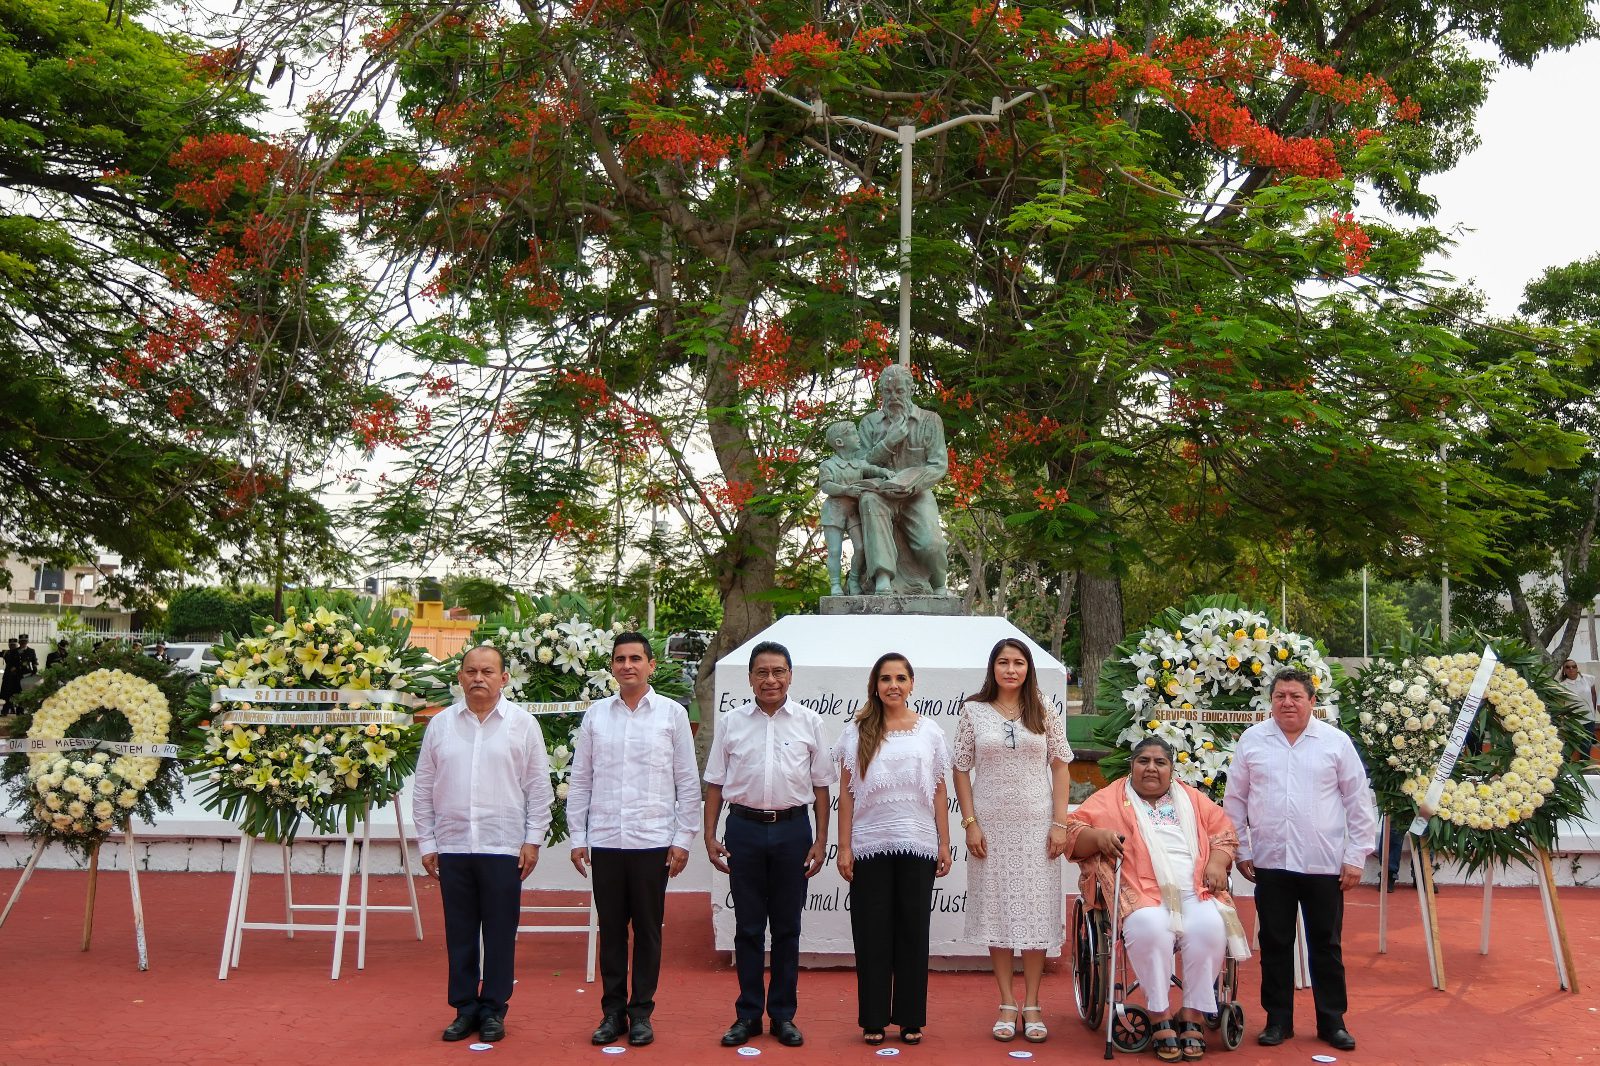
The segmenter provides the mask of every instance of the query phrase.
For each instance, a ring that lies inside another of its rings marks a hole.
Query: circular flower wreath
[[[133,815],[152,821],[159,812],[169,812],[183,780],[177,759],[82,748],[73,750],[15,753],[4,766],[28,836],[58,842],[85,853],[113,832],[125,831]],[[25,737],[48,741],[72,738],[153,745],[169,743],[173,704],[181,701],[189,686],[188,679],[165,664],[116,647],[90,656],[74,651],[65,663],[47,671],[40,686],[24,702],[35,707]]]
[[[583,716],[582,706],[616,693],[618,686],[608,667],[614,638],[631,627],[620,621],[607,625],[591,622],[592,607],[580,597],[570,594],[558,597],[520,598],[515,609],[488,617],[475,635],[475,643],[496,646],[504,655],[510,680],[504,696],[537,712],[548,755],[555,799],[547,841],[554,844],[567,838],[565,807],[576,737]],[[431,671],[437,688],[427,693],[431,702],[452,702],[463,697],[455,680],[463,656],[457,655]],[[662,660],[651,682],[657,692],[673,699],[684,692],[679,664]],[[576,703],[573,710],[551,711],[552,705]]]
[[[1496,641],[1497,662],[1474,729],[1457,762],[1427,829],[1433,849],[1472,868],[1553,847],[1557,823],[1582,811],[1585,787],[1564,753],[1588,744],[1583,712],[1574,710],[1540,656],[1517,644]],[[1481,661],[1481,654],[1459,640],[1444,648],[1425,640],[1391,652],[1358,675],[1350,687],[1345,726],[1368,764],[1380,810],[1401,824],[1409,824],[1429,786],[1462,703]]]
[[[402,705],[369,703],[362,700],[310,704],[214,699],[208,694],[191,703],[191,714],[201,732],[198,740],[185,753],[202,802],[250,834],[274,842],[292,842],[304,818],[326,833],[352,830],[364,812],[387,805],[415,769],[422,728],[411,723]],[[385,612],[360,607],[348,616],[320,606],[301,614],[291,606],[282,625],[261,621],[257,634],[218,644],[217,688],[407,690],[424,663],[423,650],[406,646],[410,625],[393,622]],[[364,712],[373,719],[385,711],[399,711],[398,720],[320,724],[250,722],[251,713],[288,711]]]
[[[1175,749],[1175,777],[1218,794],[1224,784],[1236,738],[1250,723],[1206,723],[1182,721],[1183,713],[1198,710],[1249,712],[1263,716],[1269,712],[1271,680],[1283,669],[1300,669],[1312,675],[1320,715],[1336,720],[1339,693],[1332,671],[1315,640],[1280,628],[1263,612],[1248,607],[1235,596],[1193,598],[1181,608],[1171,608],[1153,620],[1150,627],[1127,638],[1106,662],[1100,674],[1096,708],[1108,718],[1095,732],[1096,739],[1113,749],[1100,765],[1109,779],[1126,774],[1131,745],[1146,736],[1159,736]]]

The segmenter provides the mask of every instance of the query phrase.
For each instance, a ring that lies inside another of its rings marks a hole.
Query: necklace
[[[1004,707],[997,703],[990,704],[1002,718],[1008,721],[1017,721],[1022,715],[1022,709],[1020,705],[1013,707]]]

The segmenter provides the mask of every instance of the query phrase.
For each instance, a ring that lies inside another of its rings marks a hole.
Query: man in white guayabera
[[[413,809],[423,868],[440,883],[448,961],[448,998],[458,1015],[442,1034],[444,1041],[459,1041],[477,1032],[490,1044],[505,1037],[504,1019],[514,984],[514,956],[522,883],[533,871],[548,830],[554,798],[543,737],[536,719],[501,695],[510,678],[500,649],[485,644],[468,651],[457,674],[464,698],[435,716],[425,732],[413,785]]]
[[[585,877],[593,867],[593,897],[598,925],[603,1019],[590,1038],[595,1045],[611,1044],[626,1033],[630,1046],[645,1046],[654,1040],[652,1018],[659,975],[667,882],[682,871],[701,822],[701,791],[692,735],[684,707],[658,694],[648,683],[657,663],[647,637],[628,631],[615,637],[610,667],[618,686],[617,694],[593,704],[585,713],[577,736],[566,811],[571,835],[571,862]],[[629,980],[629,932],[632,936],[632,984]]]
[[[1236,860],[1239,871],[1256,885],[1255,902],[1260,925],[1261,1001],[1267,1018],[1257,1043],[1272,1047],[1293,1036],[1294,997],[1293,954],[1297,910],[1304,916],[1318,1037],[1340,1050],[1353,1050],[1356,1042],[1344,1024],[1347,997],[1341,945],[1344,893],[1358,885],[1377,828],[1364,768],[1348,735],[1314,716],[1316,684],[1310,674],[1293,668],[1279,671],[1270,685],[1271,717],[1248,728],[1239,739],[1227,781],[1224,808],[1241,838]]]

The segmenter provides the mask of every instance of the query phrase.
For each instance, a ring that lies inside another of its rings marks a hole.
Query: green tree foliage
[[[325,563],[339,554],[323,508],[274,462],[259,470],[262,459],[325,429],[346,374],[330,345],[313,361],[308,301],[263,284],[241,285],[244,245],[256,246],[255,274],[268,270],[267,234],[228,194],[228,183],[264,184],[264,173],[230,171],[227,160],[204,149],[219,143],[251,144],[244,123],[255,102],[243,92],[217,87],[181,43],[143,28],[141,4],[125,4],[109,19],[106,5],[88,0],[3,0],[0,17],[0,383],[0,550],[65,561],[118,551],[133,582],[159,583],[211,561],[228,569],[258,571],[256,522],[273,525],[281,559],[292,548]],[[292,321],[302,326],[299,344],[285,332]],[[263,496],[273,504],[269,513],[253,511]]]
[[[1534,6],[1388,0],[1347,7],[1286,2],[1261,12],[1222,5],[1068,6],[933,2],[910,9],[805,3],[635,5],[618,0],[522,1],[509,8],[390,2],[348,56],[343,81],[307,114],[326,197],[355,222],[351,234],[390,265],[382,290],[431,300],[385,339],[424,362],[386,403],[411,465],[377,497],[373,529],[417,558],[447,551],[508,565],[567,551],[615,577],[650,505],[673,511],[723,601],[717,655],[768,623],[784,597],[781,560],[814,566],[805,525],[813,489],[808,460],[829,420],[863,413],[867,385],[889,356],[895,310],[895,138],[828,115],[923,128],[1033,93],[991,122],[950,129],[916,147],[913,358],[925,396],[951,426],[952,508],[982,513],[960,551],[969,575],[1003,573],[1006,558],[1042,568],[1044,588],[1076,592],[1089,671],[1122,635],[1121,575],[1137,562],[1175,570],[1206,564],[1224,576],[1264,555],[1311,553],[1334,572],[1385,554],[1472,568],[1498,551],[1484,528],[1536,500],[1528,487],[1471,465],[1464,443],[1502,432],[1529,466],[1570,462],[1577,437],[1559,425],[1513,435],[1551,383],[1466,359],[1468,346],[1418,307],[1433,296],[1421,263],[1444,244],[1438,233],[1355,219],[1356,188],[1367,185],[1404,216],[1432,209],[1422,182],[1466,151],[1492,67],[1468,51],[1477,42],[1520,64],[1594,32],[1581,0],[1543,0]],[[257,5],[242,30],[252,56],[330,41],[350,12],[330,2]],[[369,107],[390,85],[395,109],[377,122]],[[1447,510],[1436,488],[1443,474],[1458,486]]]
[[[1510,427],[1489,435],[1469,454],[1478,467],[1515,482],[1539,498],[1540,504],[1506,516],[1492,529],[1500,554],[1491,566],[1467,575],[1458,586],[1466,621],[1494,633],[1514,634],[1531,647],[1546,649],[1557,663],[1571,654],[1579,636],[1581,618],[1600,593],[1600,556],[1595,551],[1596,524],[1600,519],[1600,460],[1592,443],[1561,462],[1531,462],[1521,443],[1531,433],[1550,439],[1557,430],[1600,441],[1600,407],[1595,403],[1600,377],[1600,256],[1549,269],[1527,286],[1518,319],[1484,324],[1467,331],[1476,346],[1474,362],[1511,368],[1535,402],[1538,421],[1528,428]]]
[[[173,593],[167,604],[167,631],[176,640],[215,640],[228,635],[238,636],[252,632],[252,620],[257,617],[271,617],[274,605],[271,592],[258,588],[239,590],[216,586],[188,586]]]

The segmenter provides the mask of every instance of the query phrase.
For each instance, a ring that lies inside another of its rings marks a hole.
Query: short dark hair
[[[1161,737],[1154,735],[1147,735],[1135,743],[1130,753],[1130,762],[1137,757],[1142,750],[1148,747],[1159,747],[1166,755],[1169,761],[1176,763],[1174,747]]]
[[[753,672],[757,657],[764,654],[772,654],[781,655],[785,660],[787,667],[792,670],[792,659],[787,647],[775,641],[762,641],[752,649],[749,659],[749,670]]]
[[[462,657],[462,666],[464,667],[466,659],[472,652],[483,650],[493,651],[497,656],[501,672],[505,672],[507,666],[506,659],[503,649],[491,643],[482,643],[466,649]]]
[[[20,642],[24,643],[28,642],[29,638],[28,634],[19,634],[18,638],[17,638]]]
[[[1279,671],[1273,678],[1269,688],[1269,697],[1274,693],[1281,682],[1287,681],[1301,684],[1309,698],[1316,699],[1316,686],[1313,676],[1306,671],[1291,667]]]
[[[648,659],[653,662],[655,658],[653,647],[649,639],[643,633],[635,631],[626,631],[617,635],[613,642],[612,657],[614,658],[619,648],[628,643],[637,643],[643,646]]]

